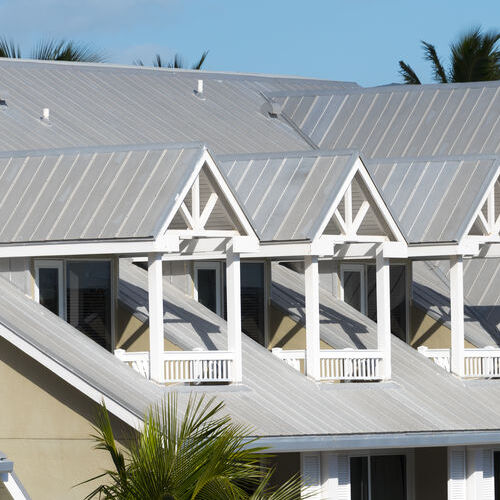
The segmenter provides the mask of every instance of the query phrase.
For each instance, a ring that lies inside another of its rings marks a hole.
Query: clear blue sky
[[[500,2],[496,0],[465,1],[461,0],[301,0],[37,0],[0,0],[0,33],[19,42],[26,53],[34,42],[43,37],[64,37],[90,42],[105,52],[110,62],[129,64],[138,57],[149,63],[156,52],[168,58],[178,51],[189,62],[193,62],[206,49],[210,50],[205,68],[212,70],[286,74],[355,81],[363,85],[376,85],[399,81],[398,60],[402,58],[411,64],[424,81],[430,81],[429,65],[421,58],[420,39],[434,43],[440,55],[447,56],[450,41],[470,26],[480,24],[486,28],[500,28]]]

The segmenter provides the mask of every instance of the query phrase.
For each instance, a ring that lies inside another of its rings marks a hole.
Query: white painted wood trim
[[[227,249],[226,266],[227,318],[228,346],[228,351],[234,353],[233,380],[236,384],[242,382],[242,342],[241,319],[241,287],[240,254],[233,252],[232,242]]]
[[[306,375],[315,380],[319,380],[320,376],[320,329],[319,306],[319,281],[318,260],[318,256],[307,256],[304,258],[305,272],[305,299],[306,321],[306,360],[305,367]]]
[[[221,308],[222,301],[222,297],[221,286],[222,282],[221,273],[221,267],[220,262],[200,261],[194,262],[194,283],[193,296],[196,301],[198,301],[198,271],[204,269],[211,270],[215,270],[216,276],[216,291],[215,289],[216,297],[216,312],[220,317],[222,314],[222,306]]]
[[[44,260],[36,259],[34,265],[35,270],[34,291],[34,300],[39,303],[40,301],[39,278],[39,273],[40,269],[57,269],[58,273],[58,300],[59,316],[64,319],[66,318],[65,303],[65,293],[66,289],[64,279],[64,264],[63,260]]]
[[[390,269],[389,260],[383,257],[382,247],[380,248],[376,257],[376,285],[377,307],[377,347],[379,351],[382,351],[384,359],[383,364],[383,377],[386,381],[391,379],[391,317],[390,294]]]
[[[450,269],[449,273],[450,291],[451,321],[451,372],[461,377],[464,376],[464,306],[464,281],[463,260],[463,256],[454,256],[450,258]]]
[[[148,290],[149,316],[150,370],[150,378],[159,382],[164,379],[163,372],[163,365],[161,356],[164,350],[164,322],[163,299],[163,286],[162,259],[160,253],[152,253],[148,255]]]
[[[13,500],[30,500],[31,497],[27,495],[24,488],[20,482],[17,476],[12,472],[1,474],[0,476],[3,481],[4,485],[11,496]]]

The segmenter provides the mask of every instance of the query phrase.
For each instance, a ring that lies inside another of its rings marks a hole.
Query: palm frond
[[[44,39],[39,41],[33,48],[30,56],[32,59],[45,60],[72,61],[73,62],[103,62],[107,59],[101,52],[97,51],[90,45],[69,40]]]
[[[200,58],[196,63],[192,65],[191,69],[196,70],[201,70],[202,67],[208,55],[209,51],[207,50],[205,51],[204,51]]]
[[[418,77],[410,65],[401,60],[399,62],[400,69],[399,72],[401,76],[402,76],[405,83],[408,84],[420,85],[421,83]]]
[[[442,64],[438,56],[434,45],[424,41],[422,41],[422,46],[424,50],[424,58],[429,61],[430,61],[432,65],[433,77],[436,82],[443,83],[447,83],[448,79],[446,73]]]
[[[9,58],[21,58],[21,51],[19,45],[16,45],[13,40],[9,40],[4,37],[0,37],[0,57]]]

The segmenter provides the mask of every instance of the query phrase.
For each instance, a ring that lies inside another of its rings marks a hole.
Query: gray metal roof
[[[102,148],[20,153],[0,153],[0,243],[9,243],[75,240],[148,238],[155,237],[172,209],[177,195],[181,192],[205,151],[203,147],[190,145],[186,147],[147,146]]]
[[[475,406],[474,393],[467,384],[448,374],[394,336],[393,341],[393,382],[376,384],[316,384],[284,364],[261,346],[243,336],[243,386],[236,388],[205,387],[197,389],[224,400],[226,408],[236,421],[253,426],[257,435],[263,436],[356,434],[390,432],[418,432],[451,430],[498,429],[498,422],[490,406],[484,401]],[[180,336],[192,347],[218,345],[225,349],[225,321],[182,293],[165,280],[164,285],[165,308],[174,309],[176,320],[164,324],[167,338],[177,341]],[[376,324],[344,303],[334,298],[326,290],[321,290],[321,338],[335,347],[374,347],[376,339]],[[282,308],[299,321],[303,320],[304,299],[302,292],[304,285],[302,277],[293,271],[274,265],[273,270],[272,300],[274,304]],[[120,263],[120,301],[128,307],[136,310],[140,318],[146,318],[145,288],[147,281],[146,272],[125,261]],[[491,380],[490,390],[500,392],[500,383]],[[208,344],[199,335],[203,330],[212,340]],[[178,323],[182,329],[179,335],[171,336]],[[182,394],[187,394],[195,389],[184,387]]]
[[[497,286],[500,276],[500,259],[467,259],[464,264],[465,338],[474,345],[478,347],[484,347],[490,345],[500,345],[500,291]],[[445,261],[437,261],[433,262],[413,262],[413,299],[416,304],[423,309],[432,317],[450,328],[450,320],[449,263]]]
[[[283,119],[269,118],[266,101],[259,92],[288,89],[353,87],[354,84],[288,77],[268,77],[133,67],[122,67],[100,64],[40,62],[2,59],[0,65],[0,98],[5,99],[6,105],[0,106],[0,150],[42,149],[81,146],[148,143],[179,143],[202,141],[216,154],[306,149],[310,146]],[[196,96],[194,92],[199,78],[205,79],[203,100]],[[43,108],[50,108],[50,125],[39,119]]]
[[[262,241],[311,240],[315,234],[347,177],[352,170],[358,156],[350,152],[332,152],[304,151],[295,153],[258,154],[233,156],[217,156],[217,164],[225,175],[256,232]]]
[[[499,160],[494,157],[463,157],[373,160],[367,162],[366,166],[406,239],[410,243],[441,242],[459,242],[468,223],[480,207],[480,202],[491,182],[498,176]]]
[[[500,82],[427,85],[417,86],[392,86],[364,89],[329,91],[304,91],[269,93],[269,97],[283,104],[282,114],[321,149],[337,149],[352,148],[359,149],[365,158],[409,157],[468,154],[496,154],[500,152]]]

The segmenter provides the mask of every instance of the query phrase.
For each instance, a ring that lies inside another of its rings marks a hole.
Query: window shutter
[[[301,472],[304,483],[304,487],[303,491],[304,495],[312,495],[307,498],[314,500],[321,500],[321,469],[320,452],[316,453],[301,453]]]
[[[340,500],[351,500],[350,470],[350,463],[348,455],[338,455],[338,476],[337,499]]]
[[[490,449],[482,449],[481,452],[482,471],[481,492],[480,498],[483,500],[494,500],[495,496],[494,470],[493,457],[493,451]]]
[[[466,500],[466,454],[464,448],[448,448],[448,500]]]

